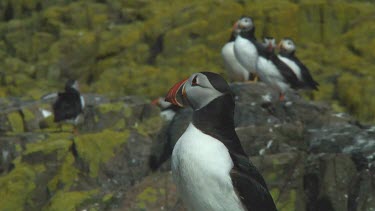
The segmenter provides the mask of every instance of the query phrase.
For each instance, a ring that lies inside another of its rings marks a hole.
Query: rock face
[[[374,80],[375,74],[375,53],[369,49],[375,49],[375,22],[373,16],[375,5],[373,1],[359,0],[292,0],[234,1],[196,0],[192,1],[176,0],[171,4],[169,0],[152,1],[148,0],[94,0],[57,0],[53,1],[29,0],[2,0],[0,4],[0,80],[0,96],[28,96],[33,99],[37,98],[46,90],[59,89],[62,79],[73,78],[80,79],[84,92],[109,93],[114,96],[133,95],[145,95],[152,97],[162,96],[174,81],[198,71],[212,71],[224,73],[224,68],[220,53],[221,48],[229,38],[231,26],[242,15],[252,16],[255,22],[257,37],[272,36],[279,40],[284,37],[293,37],[297,46],[297,54],[310,69],[313,75],[321,85],[320,92],[313,94],[312,98],[331,102],[336,109],[346,109],[367,122],[375,120]],[[148,83],[151,78],[154,83]]]
[[[182,202],[178,200],[175,187],[171,179],[169,159],[174,145],[189,123],[192,110],[187,109],[179,110],[174,119],[169,122],[163,121],[157,108],[140,97],[125,97],[112,100],[100,95],[86,94],[85,122],[79,128],[79,135],[73,135],[71,126],[64,124],[60,126],[52,122],[52,117],[43,118],[41,108],[47,110],[51,102],[24,102],[10,98],[3,104],[0,143],[0,210],[184,210]],[[261,83],[253,84],[233,83],[231,87],[235,95],[236,102],[235,119],[236,129],[243,146],[253,162],[263,174],[280,211],[312,211],[321,210],[344,211],[371,211],[375,209],[375,127],[363,125],[346,114],[333,112],[326,104],[309,102],[291,92],[284,103],[272,102],[278,98],[273,90]]]

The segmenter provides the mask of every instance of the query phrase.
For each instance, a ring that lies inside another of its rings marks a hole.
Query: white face
[[[269,47],[271,45],[273,50],[275,47],[276,49],[276,42],[275,38],[270,38],[267,37],[263,38],[263,46],[265,47]]]
[[[223,94],[214,88],[208,79],[204,74],[200,73],[196,73],[191,76],[187,81],[184,86],[186,96],[191,106],[194,110],[197,110],[203,107],[215,99]]]
[[[249,17],[244,17],[239,20],[238,21],[238,28],[242,30],[251,30],[254,26],[252,19]]]
[[[280,42],[282,42],[281,45],[282,48],[286,50],[286,51],[290,53],[290,52],[294,52],[296,49],[296,47],[293,41],[289,39],[284,39]]]

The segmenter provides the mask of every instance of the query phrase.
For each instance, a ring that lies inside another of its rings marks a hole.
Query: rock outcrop
[[[183,205],[178,199],[174,185],[171,179],[169,159],[174,145],[190,121],[191,110],[185,109],[179,110],[174,119],[168,123],[159,116],[159,110],[144,99],[133,96],[111,100],[100,95],[86,94],[85,122],[79,128],[79,134],[73,136],[71,127],[64,124],[60,126],[52,122],[52,117],[45,118],[41,113],[41,108],[48,110],[51,103],[42,101],[28,102],[12,99],[3,104],[0,143],[1,155],[0,162],[0,210],[184,210]],[[277,98],[273,90],[261,83],[253,84],[231,83],[236,101],[235,119],[236,129],[243,146],[253,162],[263,174],[280,211],[309,211],[322,210],[345,211],[372,211],[375,207],[375,127],[362,124],[346,114],[334,112],[327,104],[310,102],[295,94],[289,94],[285,102],[274,102]]]

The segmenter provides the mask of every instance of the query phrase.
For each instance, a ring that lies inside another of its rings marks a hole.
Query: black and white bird
[[[152,101],[152,104],[157,106],[161,109],[160,116],[163,118],[167,121],[171,121],[174,117],[177,111],[181,109],[181,107],[175,105],[169,102],[165,101],[166,100],[162,97],[158,97]]]
[[[193,73],[189,78],[174,85],[167,94],[166,100],[176,105],[183,106],[189,105],[194,109],[192,121],[174,147],[172,155],[172,173],[180,195],[189,210],[204,211],[277,211],[275,205],[262,176],[248,158],[235,131],[234,120],[234,114],[235,102],[230,88],[227,83],[220,75],[210,72]]]
[[[250,74],[250,72],[244,67],[241,64],[236,57],[234,51],[234,42],[239,33],[240,33],[241,29],[238,28],[239,24],[237,23],[241,20],[238,20],[234,25],[232,31],[229,41],[223,46],[221,53],[222,57],[224,61],[225,69],[227,70],[229,78],[232,80],[237,81],[245,81],[249,80]]]
[[[314,80],[309,71],[307,67],[299,60],[295,54],[296,49],[296,45],[295,44],[291,38],[283,38],[280,42],[278,46],[279,50],[278,58],[291,68],[296,75],[299,81],[303,82],[303,88],[305,89],[309,89],[318,90],[318,88],[319,84]]]
[[[83,111],[85,104],[84,98],[80,95],[78,82],[75,80],[68,80],[66,83],[64,92],[59,92],[57,95],[57,99],[52,106],[53,110],[54,118],[54,122],[59,122],[64,121],[72,124],[76,126],[83,121]]]
[[[278,91],[279,93],[279,100],[282,101],[285,99],[285,94],[290,88],[294,89],[298,89],[303,87],[303,83],[299,81],[296,75],[291,68],[282,61],[279,58],[274,52],[275,46],[274,44],[275,42],[274,38],[269,37],[264,39],[263,45],[268,47],[264,48],[259,48],[259,54],[257,62],[257,73],[259,77],[262,81]]]
[[[257,42],[255,35],[255,27],[253,21],[251,17],[245,17],[247,16],[241,18],[236,22],[237,26],[235,25],[234,27],[239,29],[240,31],[234,42],[234,52],[237,59],[243,67],[244,67],[252,74],[257,75],[257,66],[258,54],[258,49],[262,47],[261,43]]]

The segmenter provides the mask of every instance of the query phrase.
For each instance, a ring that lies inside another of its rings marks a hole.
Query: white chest
[[[229,173],[233,165],[231,158],[227,149],[221,142],[203,133],[191,123],[188,128],[175,145],[172,156],[172,171],[179,193],[185,204],[190,210],[199,211],[222,211],[227,210],[240,211],[244,210],[239,200],[234,191],[231,179]]]
[[[278,58],[282,61],[288,66],[289,66],[296,75],[299,80],[301,81],[303,80],[302,77],[301,70],[299,66],[293,61],[287,58],[283,57],[279,55],[278,54]]]
[[[267,84],[277,89],[281,92],[283,93],[289,89],[289,84],[286,83],[283,77],[273,62],[263,57],[259,57],[258,61],[257,62],[257,71],[258,75],[261,79],[263,81]]]
[[[225,67],[225,68],[228,72],[230,77],[235,80],[240,81],[244,81],[248,79],[249,77],[249,71],[246,70],[239,62],[235,55],[234,50],[234,41],[226,43],[222,49],[222,57],[224,61]]]
[[[234,46],[234,51],[235,55],[238,60],[245,68],[251,72],[255,73],[256,71],[256,64],[258,57],[258,52],[256,48],[253,43],[252,43],[248,40],[239,36],[238,36],[235,41]]]

